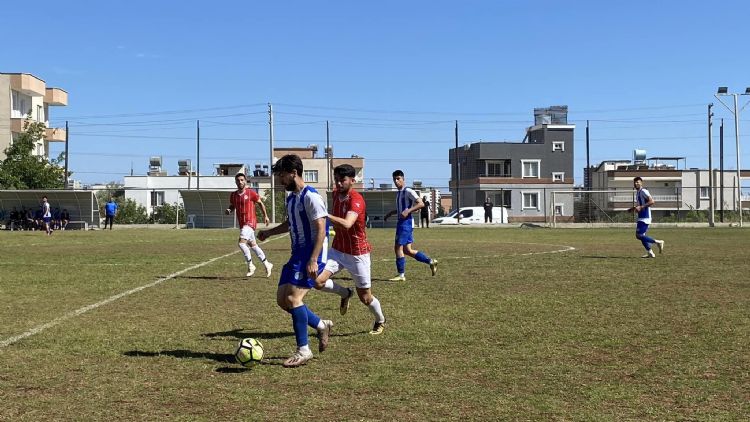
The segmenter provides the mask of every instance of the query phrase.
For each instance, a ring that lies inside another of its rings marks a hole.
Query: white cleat
[[[664,245],[665,244],[664,240],[656,240],[656,244],[658,248],[660,254],[663,253]]]
[[[653,250],[649,250],[647,254],[644,255],[640,258],[655,258],[655,254],[654,254]]]
[[[266,270],[266,277],[269,278],[271,277],[273,266],[273,264],[266,260],[266,261],[263,262],[264,265]]]
[[[246,275],[246,277],[250,277],[255,273],[256,269],[255,265],[251,262],[249,262],[248,265],[248,271]]]

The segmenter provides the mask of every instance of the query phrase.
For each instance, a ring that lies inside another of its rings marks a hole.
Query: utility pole
[[[720,127],[720,190],[720,220],[723,224],[724,220],[724,120],[722,117]]]
[[[708,104],[708,165],[709,187],[709,227],[715,227],[714,202],[714,195],[713,182],[714,174],[712,164],[712,119],[713,115],[712,111],[713,103]]]
[[[65,123],[66,134],[65,135],[65,159],[64,180],[64,184],[63,189],[68,189],[69,154],[69,131],[68,120]]]
[[[197,154],[196,163],[197,161],[196,188],[198,190],[200,190],[200,127],[199,120],[196,121],[197,126],[196,127],[197,131],[196,135],[197,143]]]
[[[586,175],[587,180],[585,181],[587,185],[587,190],[591,191],[592,187],[592,182],[590,162],[590,148],[589,125],[589,120],[587,120],[586,125]],[[586,206],[588,214],[588,222],[591,223],[591,198],[590,192],[587,196]]]
[[[458,122],[456,119],[455,124],[455,152],[454,152],[456,164],[456,211],[460,210],[460,178],[461,180],[460,170],[459,151],[458,147],[459,141],[458,126]]]
[[[332,166],[332,154],[330,148],[330,137],[329,126],[329,122],[327,119],[326,124],[326,147],[325,152],[327,163],[328,192],[333,192],[332,183],[332,178],[331,174]]]
[[[270,174],[271,194],[271,222],[275,223],[276,210],[275,203],[275,184],[273,171],[274,159],[274,142],[273,121],[273,117],[272,104],[268,102],[269,126],[269,135],[270,157],[269,170]]]
[[[734,102],[735,135],[736,145],[736,156],[737,188],[738,192],[737,193],[739,220],[739,227],[743,227],[743,221],[742,198],[741,194],[742,190],[740,161],[740,134],[739,121],[738,94],[733,94]]]

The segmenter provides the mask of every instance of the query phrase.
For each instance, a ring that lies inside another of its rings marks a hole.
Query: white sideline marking
[[[155,286],[189,271],[202,267],[215,261],[237,253],[240,251],[235,251],[192,266],[176,272],[152,282],[115,295],[96,303],[75,310],[44,324],[39,325],[23,333],[0,342],[0,348],[6,347],[28,337],[32,336],[74,317],[115,301],[121,298]]]
[[[444,256],[436,257],[438,261],[446,259],[464,259],[487,258],[505,257],[514,256],[522,256],[546,254],[561,253],[576,250],[576,247],[565,245],[557,245],[534,243],[513,243],[513,244],[536,245],[551,246],[561,248],[556,250],[537,252],[532,252],[516,254],[512,254],[471,256]],[[385,258],[380,261],[385,262],[392,261],[394,258]]]

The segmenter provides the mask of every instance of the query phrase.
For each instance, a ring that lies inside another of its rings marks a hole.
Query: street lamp
[[[735,127],[736,150],[737,186],[739,217],[739,225],[741,228],[743,224],[742,207],[742,189],[740,163],[740,140],[739,119],[739,115],[742,110],[747,104],[740,109],[738,109],[738,97],[741,95],[750,95],[750,87],[746,88],[745,93],[728,93],[728,87],[718,87],[717,94],[713,95],[734,115]],[[733,96],[734,107],[733,109],[723,102],[720,96]]]

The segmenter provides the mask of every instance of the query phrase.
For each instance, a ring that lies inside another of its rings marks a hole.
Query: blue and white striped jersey
[[[648,203],[651,196],[648,190],[644,188],[642,188],[636,192],[636,199],[637,205],[642,206]],[[638,213],[638,220],[647,224],[651,224],[651,207],[646,207],[641,209]]]
[[[413,219],[411,215],[405,219],[402,215],[403,211],[412,207],[419,198],[415,191],[407,187],[405,187],[397,191],[397,209],[399,222],[400,221]]]
[[[300,192],[296,193],[293,192],[289,194],[286,200],[287,217],[289,222],[292,252],[312,251],[315,244],[315,233],[313,229],[313,221],[322,218],[326,218],[328,214],[325,202],[319,193],[313,188],[309,186],[305,186]]]

